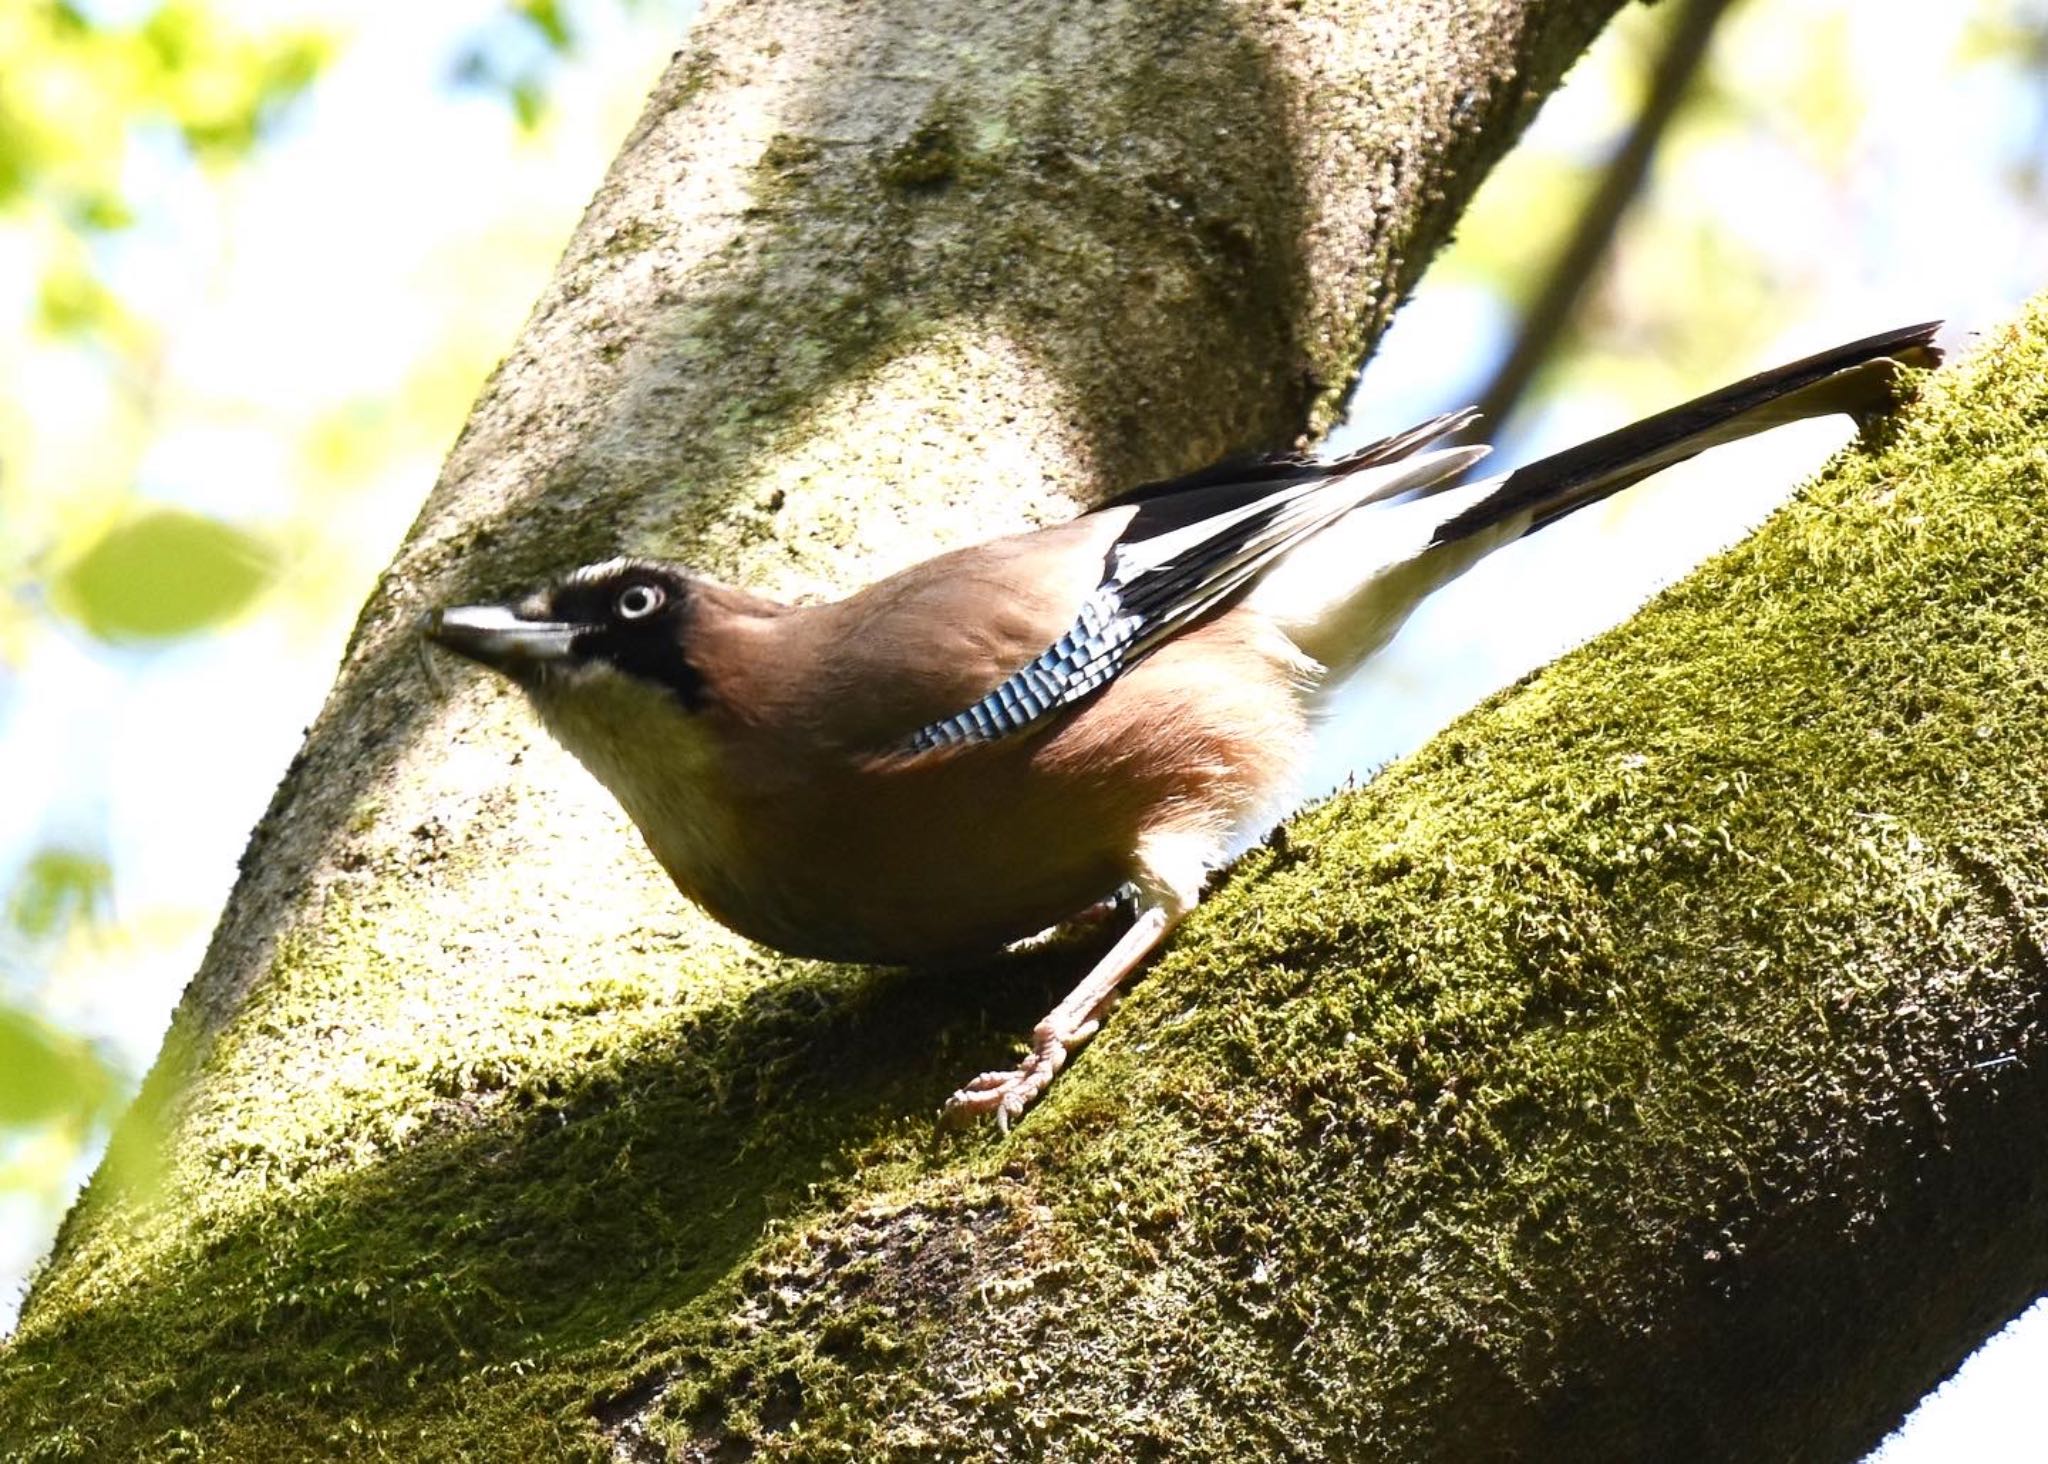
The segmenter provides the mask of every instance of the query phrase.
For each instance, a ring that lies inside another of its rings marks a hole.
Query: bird
[[[585,566],[516,599],[429,609],[418,624],[427,641],[498,672],[522,689],[548,731],[615,796],[680,892],[739,935],[794,956],[913,967],[990,954],[1124,898],[1132,922],[1041,1024],[1017,1066],[972,1077],[945,1101],[944,1124],[992,1117],[1005,1133],[1100,1026],[1118,990],[1199,901],[1208,877],[1268,830],[1296,798],[1313,727],[1332,690],[1389,640],[1422,599],[1488,554],[1707,448],[1794,420],[1843,411],[1865,422],[1895,405],[1899,368],[1937,365],[1936,322],[1881,333],[1762,373],[1501,475],[1473,478],[1485,446],[1437,445],[1473,427],[1474,412],[1446,413],[1342,455],[1244,458],[1130,489],[1066,522],[935,555],[834,602],[786,605],[662,560],[624,556]]]

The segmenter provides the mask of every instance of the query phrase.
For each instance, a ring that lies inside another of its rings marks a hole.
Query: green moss
[[[632,257],[641,255],[658,242],[661,236],[659,227],[655,222],[642,218],[634,218],[626,221],[610,232],[604,240],[603,251],[608,255]]]
[[[879,171],[880,180],[890,187],[912,191],[935,189],[953,181],[968,163],[955,134],[955,123],[941,114],[927,117],[909,137],[882,161]]]

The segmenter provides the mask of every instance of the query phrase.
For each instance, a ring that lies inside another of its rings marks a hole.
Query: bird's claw
[[[951,1094],[940,1114],[941,1128],[963,1127],[992,1114],[1000,1132],[1007,1134],[1012,1123],[1044,1092],[1068,1056],[1069,1044],[1053,1033],[1042,1031],[1034,1035],[1033,1050],[1016,1069],[983,1072]]]

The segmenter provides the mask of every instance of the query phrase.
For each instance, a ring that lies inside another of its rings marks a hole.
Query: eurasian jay
[[[422,629],[435,642],[507,675],[525,690],[549,731],[616,796],[680,891],[736,932],[790,954],[863,962],[921,964],[988,952],[1063,922],[1125,890],[1134,893],[1135,922],[1036,1031],[1018,1068],[976,1076],[947,1101],[950,1120],[992,1113],[1005,1130],[1099,1025],[1116,989],[1198,901],[1206,878],[1288,809],[1324,698],[1390,637],[1426,595],[1495,549],[1709,447],[1807,416],[1886,410],[1898,364],[1933,365],[1935,324],[1877,335],[1762,374],[1501,476],[1465,481],[1485,448],[1430,446],[1471,423],[1471,413],[1445,415],[1331,461],[1294,457],[1232,463],[1133,489],[1070,522],[935,556],[834,603],[790,607],[713,581],[675,564],[626,557],[589,566],[516,601],[430,611]]]

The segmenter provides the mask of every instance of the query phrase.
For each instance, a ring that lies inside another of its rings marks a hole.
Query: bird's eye
[[[662,591],[655,586],[644,584],[634,584],[621,591],[616,601],[616,611],[623,620],[635,620],[651,615],[662,606],[664,597]]]

